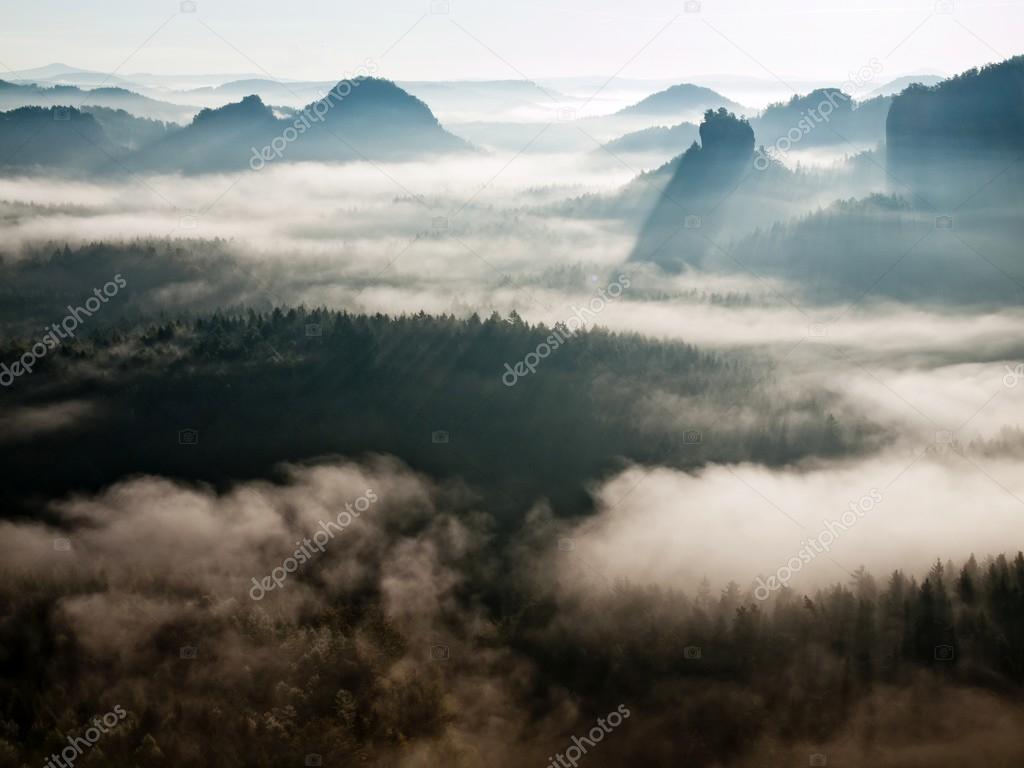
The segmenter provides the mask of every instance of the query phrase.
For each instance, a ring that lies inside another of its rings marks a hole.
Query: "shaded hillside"
[[[793,96],[788,102],[770,105],[759,117],[750,120],[759,144],[771,145],[786,136],[792,144],[802,147],[829,145],[865,144],[874,145],[885,139],[885,122],[890,103],[890,98],[881,96],[862,102],[857,102],[837,88],[817,89],[803,96]]]
[[[11,171],[36,170],[47,168],[57,168],[73,171],[84,171],[111,162],[126,150],[112,142],[94,115],[71,108],[61,107],[24,107],[0,114],[0,169]]]
[[[34,84],[17,84],[0,80],[0,110],[10,110],[25,106],[66,106],[71,107],[94,106],[124,110],[135,116],[164,121],[184,123],[192,119],[199,108],[185,105],[173,104],[149,98],[119,87],[105,87],[86,89],[68,85],[59,85],[44,87]]]
[[[316,113],[329,105],[322,126],[316,124],[298,139],[293,159],[322,160],[337,158],[358,159],[364,156],[374,159],[403,159],[420,155],[465,150],[469,148],[467,144],[444,129],[425,103],[387,80],[376,78],[356,78],[349,89],[346,83],[340,83],[333,92],[338,97],[333,100],[329,97],[306,106],[306,113]]]
[[[217,109],[204,109],[184,128],[132,116],[128,111],[103,107],[41,109],[37,107],[12,110],[0,118],[0,168],[46,167],[73,172],[174,172],[199,173],[263,168],[268,162],[310,161],[341,162],[364,159],[393,160],[468,149],[468,144],[445,131],[426,105],[386,80],[362,78],[338,84],[327,96],[282,119],[255,94]],[[63,89],[80,94],[77,88]]]
[[[1024,55],[1000,63],[969,71],[931,87],[912,85],[893,100],[886,125],[886,136],[890,171],[924,199],[941,206],[1019,205],[1024,197],[1024,181],[1019,162],[1024,152]]]
[[[974,303],[995,305],[1016,304],[1024,300],[1024,262],[1016,245],[1024,236],[1024,226],[1019,217],[992,212],[952,217],[949,226],[930,212],[917,210],[900,197],[875,196],[860,200],[839,201],[828,208],[794,222],[776,224],[739,241],[730,249],[736,261],[718,255],[711,266],[725,270],[737,269],[737,262],[761,274],[791,280],[805,300],[822,302],[887,299],[933,303],[939,305]]]
[[[521,510],[544,496],[558,512],[575,513],[585,508],[587,482],[621,468],[625,461],[692,468],[710,462],[753,460],[782,465],[813,454],[834,455],[861,450],[878,431],[865,424],[846,424],[837,432],[828,399],[811,393],[778,393],[768,373],[746,357],[709,354],[684,344],[652,342],[635,335],[593,330],[572,335],[511,386],[507,371],[550,340],[556,330],[510,317],[357,316],[346,313],[302,310],[234,313],[152,323],[123,321],[125,300],[118,296],[79,338],[65,342],[39,362],[31,374],[0,390],[0,406],[9,413],[58,408],[65,402],[89,401],[96,417],[21,443],[14,434],[0,442],[9,479],[2,492],[5,514],[31,511],[41,497],[109,484],[126,475],[153,473],[218,484],[265,475],[279,462],[333,454],[389,453],[438,478],[463,478],[481,489],[496,512]],[[16,361],[32,343],[33,334],[0,344],[0,362]],[[738,401],[753,409],[740,425],[722,417]],[[199,445],[179,450],[178,432],[198,429]],[[133,249],[122,249],[122,262],[137,260]],[[80,456],[82,460],[53,462],[55,455]],[[45,473],[31,471],[45,461],[52,468]],[[696,431],[714,439],[690,439]],[[20,266],[7,274],[16,281]]]
[[[211,172],[245,168],[252,153],[252,147],[261,148],[268,145],[279,135],[284,123],[276,118],[272,110],[262,102],[258,96],[248,96],[241,101],[216,109],[203,109],[190,125],[133,155],[127,162],[132,170],[138,172],[156,171],[161,172],[182,171],[194,173]]]
[[[669,127],[657,126],[630,133],[605,144],[604,149],[617,154],[662,153],[671,156],[683,153],[699,136],[699,128],[692,123],[685,122]]]
[[[135,116],[124,110],[117,110],[104,107],[86,106],[82,111],[92,115],[102,128],[108,139],[124,151],[135,151],[156,142],[181,129],[180,125]]]
[[[705,233],[715,228],[717,205],[731,192],[744,175],[751,173],[754,144],[754,134],[749,123],[722,109],[716,111],[708,110],[699,129],[701,142],[693,144],[676,163],[673,174],[642,230],[632,257],[636,259],[655,262],[667,267],[677,267],[684,263],[697,264],[707,246]]]
[[[129,162],[134,170],[179,170],[189,173],[263,168],[267,163],[306,161],[341,162],[364,159],[404,159],[427,154],[468,149],[467,144],[444,130],[425,104],[388,81],[374,78],[358,78],[340,83],[324,98],[311,103],[302,111],[285,119],[278,119],[271,108],[255,95],[217,109],[203,109],[188,127],[132,157]]]

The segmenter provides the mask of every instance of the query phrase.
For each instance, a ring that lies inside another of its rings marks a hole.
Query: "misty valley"
[[[1024,757],[1024,56],[993,55],[953,73],[900,76],[879,54],[844,79],[756,76],[528,78],[438,2],[407,34],[450,13],[454,33],[509,76],[397,77],[386,68],[391,49],[318,78],[275,78],[243,53],[246,73],[101,71],[56,64],[0,74],[0,768],[182,766],[668,766],[744,768],[759,766],[1021,766]],[[174,8],[204,25],[205,0]],[[210,45],[232,48],[210,15]]]

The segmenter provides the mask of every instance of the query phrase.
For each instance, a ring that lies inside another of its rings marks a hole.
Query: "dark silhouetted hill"
[[[157,171],[163,172],[182,171],[196,173],[207,171],[220,171],[244,168],[251,153],[250,147],[262,147],[272,141],[281,131],[280,122],[269,108],[256,96],[248,96],[241,101],[216,109],[203,109],[189,126],[142,150],[129,158],[128,164],[136,172]]]
[[[93,105],[86,107],[23,107],[3,114],[0,123],[0,168],[48,167],[72,172],[170,172],[203,173],[262,168],[267,162],[385,160],[409,159],[425,155],[470,149],[468,144],[446,131],[425,104],[388,81],[374,78],[359,78],[337,84],[327,96],[282,119],[255,94],[215,109],[202,109],[185,128],[133,116],[129,110]],[[43,99],[68,101],[93,96],[114,104],[121,98],[149,100],[118,88],[90,91],[61,87],[35,90],[0,82],[0,94],[17,93],[21,99],[33,93]]]
[[[81,110],[92,115],[97,121],[111,142],[126,151],[135,151],[156,142],[181,129],[180,125],[135,116],[123,110],[117,110],[104,107],[90,106]]]
[[[931,87],[912,85],[893,100],[886,124],[886,134],[889,168],[894,176],[911,187],[920,200],[935,205],[952,208],[969,203],[973,206],[1021,201],[1022,179],[1019,164],[1024,148],[1024,55],[1000,63],[969,71]]]
[[[204,109],[197,115],[192,124],[132,157],[130,166],[137,171],[155,170],[194,173],[263,168],[267,163],[304,161],[341,162],[360,160],[401,160],[429,154],[468,149],[468,144],[445,131],[426,105],[388,81],[375,78],[358,78],[339,83],[328,95],[285,119],[279,119],[271,108],[255,95],[217,109]]]
[[[654,261],[666,267],[677,267],[684,263],[697,263],[707,246],[705,233],[714,228],[714,214],[720,202],[732,191],[743,176],[753,169],[754,132],[748,122],[722,108],[717,111],[708,110],[699,129],[700,144],[694,143],[676,163],[673,174],[642,230],[632,259]],[[689,236],[677,237],[687,231]]]
[[[741,264],[759,274],[792,282],[792,294],[807,302],[896,300],[932,303],[939,306],[971,304],[1018,305],[1024,297],[1024,260],[1017,245],[1024,236],[1024,223],[1018,215],[1006,216],[994,211],[938,220],[934,214],[916,209],[907,199],[897,196],[873,195],[866,198],[839,201],[802,219],[772,225],[729,245],[730,257],[714,253],[706,266],[711,269],[734,270]]]
[[[24,171],[57,168],[73,171],[91,170],[111,162],[124,153],[124,149],[114,144],[94,116],[73,108],[61,107],[24,107],[0,114],[0,169]]]
[[[323,123],[314,125],[300,137],[290,158],[296,160],[408,159],[422,155],[464,150],[470,148],[467,144],[444,129],[426,104],[388,80],[364,77],[341,83],[325,98],[306,107],[305,113],[324,113]]]
[[[759,144],[769,146],[786,136],[792,146],[805,147],[840,144],[876,144],[884,140],[886,116],[891,99],[881,96],[862,102],[855,102],[849,95],[836,88],[822,88],[801,96],[794,96],[787,102],[770,105],[760,116],[751,120]]]

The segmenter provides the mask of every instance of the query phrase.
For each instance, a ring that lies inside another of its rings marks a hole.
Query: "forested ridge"
[[[62,344],[0,396],[7,407],[42,408],[66,402],[89,401],[107,420],[101,428],[86,418],[70,429],[2,446],[13,478],[3,491],[9,511],[40,512],[33,500],[44,490],[97,489],[127,473],[144,472],[224,484],[269,473],[278,462],[331,454],[362,455],[379,452],[398,456],[413,466],[445,477],[463,474],[471,484],[492,492],[492,501],[511,514],[543,495],[570,514],[588,508],[585,481],[633,462],[664,462],[681,467],[696,467],[711,461],[755,459],[779,465],[813,455],[833,456],[860,451],[882,438],[881,430],[861,418],[838,419],[831,411],[827,395],[777,392],[772,365],[746,356],[705,352],[691,345],[659,342],[597,328],[572,334],[530,374],[508,387],[501,378],[556,330],[517,317],[369,316],[300,308],[224,313],[159,322],[107,321]],[[9,340],[0,350],[1,360],[16,361],[32,339]],[[181,430],[198,430],[197,445],[177,445]],[[59,454],[89,457],[84,461],[52,463]],[[435,443],[434,432],[448,433],[446,443]]]

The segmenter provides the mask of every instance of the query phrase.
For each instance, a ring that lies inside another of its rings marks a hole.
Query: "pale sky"
[[[124,75],[139,72],[163,74],[260,73],[295,79],[336,79],[371,58],[381,76],[401,80],[546,78],[589,75],[680,79],[690,76],[726,74],[767,78],[842,79],[876,58],[888,79],[915,72],[951,73],[1018,54],[1024,46],[1024,0],[702,0],[698,13],[683,0],[388,0],[359,3],[334,0],[196,0],[196,13],[180,13],[178,0],[4,0],[0,10],[0,65],[5,71],[27,69],[55,62]]]

